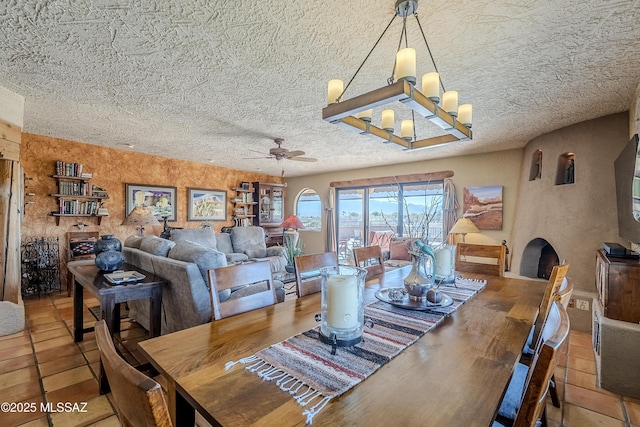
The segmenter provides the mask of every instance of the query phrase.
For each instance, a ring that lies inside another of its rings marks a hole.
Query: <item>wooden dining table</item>
[[[370,376],[345,393],[333,399],[313,420],[313,424],[322,426],[391,425],[450,426],[487,426],[491,424],[536,316],[545,290],[546,282],[534,279],[499,277],[480,277],[469,274],[464,277],[488,280],[486,287],[451,314],[444,321]],[[287,392],[249,372],[240,364],[225,372],[225,364],[249,356],[266,347],[317,326],[314,315],[320,312],[320,292],[311,295],[173,333],[139,343],[139,347],[153,365],[166,378],[170,410],[175,424],[193,426],[196,410],[212,425],[232,426],[259,425],[293,426],[306,424],[303,410]],[[386,272],[383,276],[366,282],[365,302],[376,302],[375,291],[390,287],[401,287],[410,266]]]

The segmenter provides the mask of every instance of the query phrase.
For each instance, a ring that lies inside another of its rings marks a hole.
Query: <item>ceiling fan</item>
[[[284,138],[275,138],[274,142],[278,147],[270,149],[267,157],[256,157],[252,159],[261,158],[273,158],[277,160],[287,160],[309,162],[316,162],[318,159],[307,157],[302,157],[305,155],[305,151],[299,151],[301,150],[291,151],[280,146],[284,143]],[[258,152],[259,151],[251,150],[250,151]]]

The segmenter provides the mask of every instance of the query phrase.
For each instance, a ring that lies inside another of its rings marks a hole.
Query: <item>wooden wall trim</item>
[[[413,182],[435,181],[442,180],[453,177],[454,173],[453,171],[442,171],[438,172],[392,176],[373,178],[367,178],[354,180],[330,182],[329,186],[334,188],[357,187],[384,185]]]

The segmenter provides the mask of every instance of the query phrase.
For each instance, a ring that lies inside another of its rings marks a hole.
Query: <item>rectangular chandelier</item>
[[[345,88],[341,80],[330,80],[329,85],[328,104],[322,111],[323,120],[370,137],[382,142],[396,144],[406,150],[423,149],[457,141],[472,140],[471,124],[472,112],[471,104],[458,105],[458,91],[445,91],[417,14],[417,0],[397,0],[395,7],[396,13]],[[406,17],[414,14],[435,70],[422,76],[422,92],[416,88],[416,51],[408,47],[397,51],[392,74],[387,80],[388,85],[350,99],[343,100],[344,93],[367,60],[397,15],[403,17],[403,25],[400,42],[404,39],[407,45]],[[378,107],[386,106],[397,101],[410,109],[413,120],[402,120],[400,136],[395,133],[394,111],[390,109],[382,110],[382,123],[380,128],[371,123],[372,109]],[[449,134],[421,139],[417,138],[415,128],[415,115],[422,116]],[[443,90],[442,107],[440,103],[440,86]]]

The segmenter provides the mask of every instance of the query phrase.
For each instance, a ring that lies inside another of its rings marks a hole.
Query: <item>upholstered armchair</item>
[[[233,246],[234,252],[239,253],[243,253],[247,255],[249,259],[258,260],[263,260],[268,259],[271,264],[271,271],[275,274],[284,272],[287,262],[284,252],[284,248],[279,246],[275,246],[267,248],[265,238],[265,233],[263,228],[256,226],[250,226],[248,227],[235,227],[230,230],[231,241]]]

